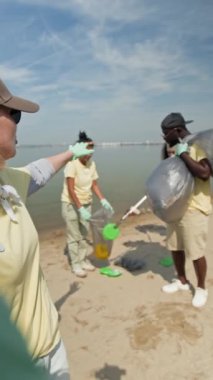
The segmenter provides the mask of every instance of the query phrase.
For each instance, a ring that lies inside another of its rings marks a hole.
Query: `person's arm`
[[[98,180],[93,180],[92,185],[92,190],[99,199],[100,201],[105,198],[101,191],[101,190],[97,181]]]
[[[207,159],[203,159],[199,161],[196,161],[191,158],[187,153],[182,153],[181,158],[184,162],[187,167],[193,176],[197,177],[201,179],[206,180],[211,176],[211,167],[209,162]]]
[[[69,162],[73,156],[73,154],[72,152],[68,150],[68,151],[60,153],[56,155],[46,158],[53,168],[54,172],[54,173],[58,172],[61,168],[65,166],[67,162]]]
[[[28,196],[29,196],[40,189],[63,167],[72,159],[75,159],[82,156],[92,153],[94,150],[87,149],[88,143],[76,143],[74,146],[70,145],[68,150],[59,154],[38,160],[31,163],[26,166],[26,171],[30,174],[31,178],[29,185],[28,192]]]
[[[107,210],[111,211],[112,213],[114,212],[113,208],[110,203],[109,203],[107,199],[105,199],[104,195],[102,193],[98,184],[97,180],[93,180],[92,186],[92,190],[96,195],[99,199],[103,207]]]
[[[76,194],[74,186],[75,186],[75,179],[71,177],[67,177],[66,179],[67,183],[68,191],[70,197],[73,201],[77,208],[81,218],[87,221],[91,219],[91,215],[90,211],[83,206],[80,201],[77,195]]]
[[[56,172],[60,170],[62,167],[66,165],[66,163],[72,159],[74,159],[87,155],[94,153],[94,149],[89,149],[87,148],[88,144],[88,142],[80,142],[82,143],[77,143],[74,145],[70,145],[68,150],[64,152],[58,154],[47,158],[47,159],[50,163]]]
[[[41,188],[46,185],[46,184],[64,165],[69,161],[73,154],[72,153],[68,151],[51,157],[40,159],[33,162],[32,162],[25,167],[31,178],[30,181],[28,189],[28,197],[37,191]]]
[[[176,155],[180,157],[185,164],[192,175],[196,177],[201,179],[206,180],[211,176],[212,172],[211,166],[207,158],[203,158],[198,161],[197,161],[190,157],[188,153],[188,144],[186,143],[180,143],[176,145]]]
[[[75,179],[70,177],[66,178],[67,183],[68,191],[70,198],[71,198],[78,209],[82,207],[82,205],[77,196],[74,188],[75,184]]]

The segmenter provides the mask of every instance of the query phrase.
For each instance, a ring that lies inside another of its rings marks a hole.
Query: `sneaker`
[[[84,271],[81,267],[77,267],[72,270],[74,274],[78,277],[81,277],[82,278],[87,276],[87,274],[85,270]]]
[[[162,287],[162,291],[166,293],[174,293],[180,290],[184,290],[186,291],[190,290],[189,284],[188,283],[184,284],[179,280],[177,279],[173,279],[171,283],[167,284]]]
[[[208,296],[208,290],[198,287],[197,287],[195,291],[194,298],[193,296],[192,305],[195,307],[199,307],[197,308],[204,306],[206,304]]]
[[[94,271],[95,269],[95,267],[88,261],[84,261],[83,263],[82,261],[81,267],[83,270],[90,271]]]

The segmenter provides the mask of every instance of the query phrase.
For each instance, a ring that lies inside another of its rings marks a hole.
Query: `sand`
[[[122,224],[120,237],[114,242],[109,264],[114,268],[121,270],[122,276],[115,278],[105,277],[99,273],[99,267],[108,263],[97,261],[93,255],[89,256],[98,268],[94,272],[90,272],[87,278],[81,279],[74,276],[71,271],[63,252],[65,244],[65,229],[51,231],[40,236],[41,246],[41,263],[51,294],[59,313],[61,333],[67,350],[73,380],[166,380],[213,380],[213,372],[213,250],[212,217],[207,252],[208,269],[207,284],[209,291],[208,305],[201,309],[196,309],[191,305],[192,293],[188,292],[184,293],[180,292],[172,295],[164,294],[161,290],[161,286],[175,277],[174,267],[164,267],[159,263],[160,259],[167,257],[169,253],[165,247],[165,225],[151,213],[132,217]],[[125,269],[114,265],[115,259],[127,254],[137,257],[143,264],[142,269],[135,272],[131,272]],[[191,261],[186,264],[188,277],[194,287],[196,286],[195,277]]]

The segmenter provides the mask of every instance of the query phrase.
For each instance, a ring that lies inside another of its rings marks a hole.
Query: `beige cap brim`
[[[3,105],[6,107],[22,111],[24,112],[33,113],[37,112],[39,109],[39,105],[35,103],[19,97],[13,96],[10,99],[2,104]]]
[[[2,105],[9,108],[19,110],[24,112],[33,113],[38,111],[39,109],[39,105],[35,103],[30,101],[13,95],[8,89],[2,80],[0,78],[0,105]]]

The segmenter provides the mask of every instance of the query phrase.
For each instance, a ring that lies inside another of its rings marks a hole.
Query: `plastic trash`
[[[194,181],[193,177],[182,160],[178,157],[169,157],[161,162],[151,174],[146,183],[146,192],[149,204],[154,214],[167,223],[175,221],[182,218],[187,208],[188,202],[193,190],[194,185]]]
[[[167,256],[167,257],[162,258],[159,263],[163,266],[165,267],[169,267],[173,265],[174,264],[173,260],[171,256]]]
[[[105,275],[109,277],[118,277],[122,274],[119,270],[111,268],[112,267],[103,267],[99,269],[100,274],[101,274]]]
[[[150,206],[155,214],[162,220],[169,223],[180,219],[184,214],[187,208],[189,200],[193,190],[194,182],[193,176],[191,174],[184,163],[177,157],[170,157],[169,159],[163,160],[157,168],[156,168],[148,179],[146,185],[146,192]],[[196,144],[204,151],[210,163],[212,170],[212,176],[213,174],[213,129],[202,131],[195,134],[190,134],[183,139],[183,142],[186,142],[190,145]]]
[[[110,256],[112,248],[112,241],[110,240],[104,239],[102,232],[103,229],[105,225],[109,223],[112,217],[113,213],[109,210],[103,209],[105,208],[100,208],[93,214],[91,220],[90,218],[90,222],[93,238],[94,255],[99,259],[106,259]]]
[[[115,240],[120,234],[120,230],[116,224],[114,223],[109,223],[105,225],[102,231],[103,238],[106,240]]]

